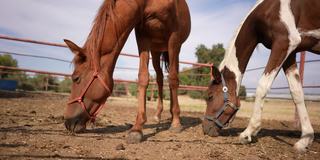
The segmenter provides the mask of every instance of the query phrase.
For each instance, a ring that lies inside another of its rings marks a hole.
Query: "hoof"
[[[173,133],[181,133],[183,129],[184,128],[180,125],[181,126],[175,127],[171,126],[169,130]]]
[[[251,136],[249,135],[240,134],[239,140],[241,144],[248,144],[252,142]]]
[[[296,144],[295,142],[294,148],[297,152],[301,154],[302,153],[303,153],[307,152],[307,148],[308,149],[306,145],[304,145],[301,143],[297,142]]]
[[[134,131],[132,132],[130,132],[127,137],[127,143],[130,144],[136,144],[142,142],[143,138],[143,136],[142,132],[138,132]]]
[[[160,117],[156,116],[154,116],[154,120],[156,123],[160,123],[161,119]]]

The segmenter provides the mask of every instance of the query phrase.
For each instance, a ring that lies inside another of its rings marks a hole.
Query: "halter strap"
[[[223,74],[221,72],[221,76],[223,88],[222,89],[224,97],[224,102],[227,102],[229,99],[228,92],[228,88],[225,81]]]
[[[96,116],[97,116],[99,111],[103,108],[105,101],[99,104],[98,108],[91,114],[93,115],[91,115],[86,106],[84,102],[84,97],[86,93],[95,79],[99,79],[98,80],[103,86],[107,92],[108,93],[109,93],[110,95],[111,91],[107,85],[104,81],[103,79],[99,74],[99,72],[95,71],[92,76],[89,82],[83,90],[80,95],[80,96],[68,102],[68,105],[75,103],[79,103],[86,114],[89,118],[90,118],[91,122],[95,122]]]

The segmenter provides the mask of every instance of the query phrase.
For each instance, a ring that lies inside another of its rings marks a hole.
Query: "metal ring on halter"
[[[228,92],[228,89],[225,85],[222,90],[223,90],[224,93]]]

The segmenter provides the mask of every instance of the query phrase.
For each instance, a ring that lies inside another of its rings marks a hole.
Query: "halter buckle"
[[[224,86],[223,87],[222,89],[224,93],[228,92],[228,87]]]

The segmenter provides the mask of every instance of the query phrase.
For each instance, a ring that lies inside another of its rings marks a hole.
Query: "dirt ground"
[[[294,128],[293,123],[288,121],[264,120],[262,129],[254,143],[247,145],[241,145],[238,141],[238,136],[244,129],[248,123],[246,116],[237,117],[231,126],[225,130],[222,136],[214,138],[203,135],[201,125],[202,112],[181,112],[182,123],[185,128],[182,133],[175,134],[168,131],[170,114],[166,110],[163,115],[163,120],[160,124],[156,124],[152,119],[155,109],[148,108],[148,114],[149,120],[145,127],[144,134],[146,138],[141,144],[127,144],[125,140],[127,133],[135,119],[136,113],[136,102],[125,103],[125,99],[116,98],[110,99],[106,108],[101,112],[94,128],[89,127],[86,133],[74,135],[69,134],[64,128],[63,123],[63,112],[68,96],[47,94],[11,94],[0,95],[0,159],[117,159],[145,159],[149,160],[156,159],[190,159],[194,160],[199,159],[319,159],[320,155],[320,127],[318,122],[313,124],[315,131],[315,141],[306,154],[299,154],[295,152],[292,146],[300,138],[300,132]],[[250,102],[243,103],[249,105]]]

